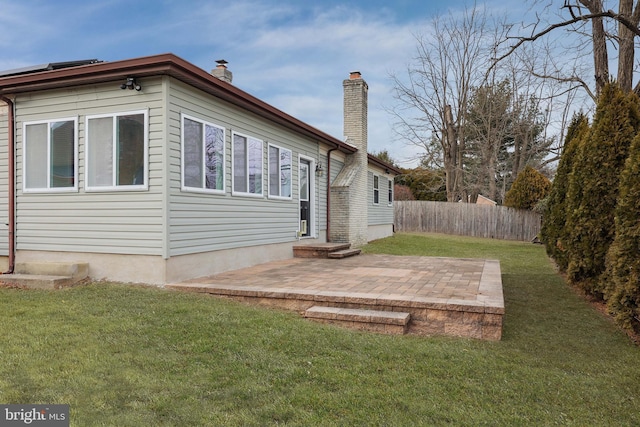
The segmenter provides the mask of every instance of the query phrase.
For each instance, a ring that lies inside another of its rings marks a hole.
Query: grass
[[[53,292],[0,289],[0,403],[70,403],[72,426],[136,426],[389,425],[442,425],[471,426],[530,425],[623,426],[640,424],[640,350],[620,330],[570,290],[555,272],[542,247],[531,244],[435,235],[401,235],[374,242],[364,249],[370,253],[492,258],[501,260],[506,307],[503,340],[496,342],[438,337],[391,336],[357,332],[309,322],[292,313],[255,308],[202,295],[178,293],[155,288],[100,283]]]

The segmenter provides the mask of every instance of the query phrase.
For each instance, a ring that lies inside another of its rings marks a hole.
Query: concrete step
[[[356,309],[332,307],[318,306],[312,306],[304,312],[304,317],[318,322],[334,324],[354,329],[393,334],[406,334],[410,319],[410,313],[402,312],[394,312],[363,309]]]
[[[24,262],[15,264],[14,273],[19,274],[45,275],[56,276],[68,276],[80,280],[88,277],[89,269],[89,264],[80,262],[76,263],[54,262]]]
[[[329,253],[338,251],[350,248],[350,243],[319,243],[315,244],[302,244],[293,246],[293,253],[295,258],[328,258]]]
[[[335,259],[340,259],[358,255],[361,253],[361,249],[346,249],[342,250],[328,253],[328,258]]]
[[[7,286],[13,286],[34,289],[58,289],[72,285],[78,281],[69,276],[46,275],[30,274],[6,274],[4,275],[0,275],[0,283],[1,283]]]
[[[0,275],[0,283],[10,286],[15,286],[33,289],[59,289],[63,287],[71,286],[87,278],[88,277],[89,267],[88,263],[37,262],[26,262],[22,263],[16,263],[13,274]]]

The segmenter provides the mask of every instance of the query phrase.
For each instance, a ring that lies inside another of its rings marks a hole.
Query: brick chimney
[[[359,150],[359,154],[363,154],[364,160],[363,165],[366,167],[368,139],[367,141],[368,84],[363,80],[359,71],[351,71],[349,78],[343,81],[344,97],[344,134],[350,144],[355,145]]]
[[[227,66],[228,62],[224,58],[216,61],[217,65],[216,68],[211,71],[212,75],[217,78],[228,83],[232,83],[232,76],[233,78],[232,72],[228,70]]]
[[[348,155],[343,169],[333,182],[331,189],[331,241],[338,242],[348,242],[355,246],[362,246],[367,243],[368,219],[368,162],[367,149],[368,141],[367,134],[368,84],[362,79],[360,71],[355,71],[350,73],[349,79],[343,80],[344,100],[344,133],[347,143],[354,145],[358,150],[355,154]]]

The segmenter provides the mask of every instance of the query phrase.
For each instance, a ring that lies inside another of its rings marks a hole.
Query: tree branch
[[[543,75],[536,72],[532,70],[529,71],[533,76],[538,78],[549,79],[564,83],[576,83],[585,90],[590,97],[596,102],[596,97],[587,84],[581,79],[577,77],[560,77],[548,75]],[[572,87],[565,92],[572,91],[576,87]]]
[[[553,24],[539,32],[527,37],[508,37],[508,39],[515,39],[519,41],[510,47],[506,53],[499,57],[494,59],[494,64],[495,64],[503,60],[509,56],[525,43],[534,41],[544,36],[557,29],[572,25],[582,21],[587,21],[596,18],[601,18],[606,17],[611,18],[621,23],[636,35],[640,37],[640,28],[626,17],[611,10],[577,16],[571,15],[574,17],[570,20]]]

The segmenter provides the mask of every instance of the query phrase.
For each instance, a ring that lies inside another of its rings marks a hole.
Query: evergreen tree
[[[580,147],[570,180],[568,199],[569,213],[567,221],[568,236],[567,245],[567,255],[568,259],[567,272],[569,280],[583,288],[588,293],[600,298],[604,298],[604,286],[596,280],[604,272],[606,254],[614,238],[614,211],[618,197],[619,177],[628,155],[630,145],[640,126],[639,100],[635,94],[625,94],[614,84],[609,84],[604,89],[599,100],[594,121],[589,133]]]
[[[606,288],[605,293],[610,311],[614,314],[617,321],[625,327],[630,328],[634,326],[637,331],[640,324],[637,318],[640,317],[640,222],[639,218],[640,208],[640,134],[634,140],[620,180],[620,191],[615,212],[615,239],[608,252],[606,260],[607,264],[607,269],[604,276]]]
[[[392,157],[387,149],[386,149],[379,152],[375,152],[371,154],[384,162],[388,163],[397,167],[397,163],[393,157]]]
[[[579,145],[589,130],[588,118],[582,113],[574,115],[568,128],[563,150],[543,215],[543,219],[541,231],[541,238],[545,245],[547,254],[554,259],[561,271],[566,271],[567,263],[565,244],[569,231],[566,227],[567,208],[566,199],[569,186],[569,180]]]
[[[548,195],[551,187],[551,181],[531,166],[526,166],[517,176],[509,191],[505,194],[505,206],[523,209],[531,210],[543,199]]]
[[[506,147],[513,138],[511,110],[511,101],[513,97],[509,82],[505,80],[497,84],[482,86],[473,90],[466,115],[466,120],[464,128],[465,147],[464,160],[464,181],[465,189],[474,203],[477,195],[481,194],[493,200],[503,198],[498,196],[498,177],[504,175],[507,168],[504,164],[500,164],[501,154],[506,152]]]
[[[468,103],[463,131],[465,144],[464,161],[464,189],[474,201],[479,193],[502,203],[506,193],[519,173],[528,165],[540,170],[549,151],[552,139],[544,137],[544,113],[539,109],[540,101],[535,97],[528,97],[516,94],[510,80],[503,81],[474,88]]]

